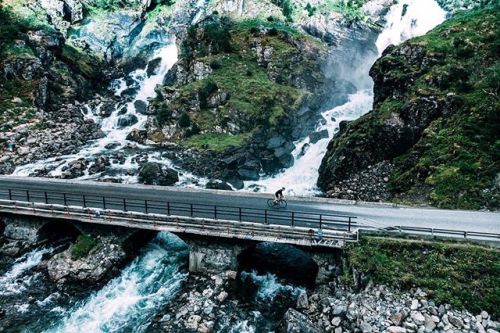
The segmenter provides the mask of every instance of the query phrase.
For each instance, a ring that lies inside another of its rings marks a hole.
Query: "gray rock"
[[[155,75],[158,73],[160,64],[161,64],[161,58],[156,58],[149,61],[146,71],[148,77]]]
[[[206,185],[205,187],[208,189],[224,190],[231,191],[233,190],[231,186],[228,183],[217,180],[210,180]]]
[[[134,102],[134,106],[136,110],[136,112],[137,112],[141,114],[148,115],[147,108],[147,103],[141,100],[137,100]]]
[[[325,139],[329,137],[328,130],[327,131],[326,129],[321,131],[312,133],[309,135],[310,143],[313,144],[314,144],[323,139]]]
[[[464,325],[464,323],[462,319],[458,317],[451,315],[448,316],[449,323],[458,328],[462,328]]]
[[[117,124],[118,128],[123,128],[131,126],[137,123],[138,121],[138,117],[132,114],[128,114],[119,118]]]
[[[309,305],[307,293],[304,291],[298,296],[297,301],[297,308],[300,309],[305,309],[309,308]]]
[[[308,318],[307,316],[291,308],[285,313],[285,314],[279,327],[278,330],[279,333],[319,333],[320,331]]]
[[[432,332],[436,327],[436,323],[430,315],[424,314],[425,322],[425,332]]]

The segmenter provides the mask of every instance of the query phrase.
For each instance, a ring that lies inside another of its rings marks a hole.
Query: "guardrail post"
[[[167,215],[170,216],[170,204],[171,203],[167,202]]]
[[[46,204],[48,204],[48,197],[47,192],[44,192],[45,205]]]
[[[265,224],[268,224],[268,212],[266,208],[265,211]]]
[[[191,202],[190,207],[190,217],[193,217],[193,205]]]
[[[348,232],[351,232],[351,217],[348,217]]]
[[[67,202],[66,193],[63,193],[64,202],[64,206],[67,206]]]
[[[8,190],[9,196],[9,201],[12,201],[12,190],[10,189]]]
[[[148,202],[149,201],[145,200],[145,213],[148,214]]]
[[[319,229],[322,229],[322,214],[320,214],[319,217]]]
[[[464,231],[464,238],[467,238],[467,231]]]
[[[29,190],[26,190],[26,195],[28,203],[30,201]]]
[[[86,208],[87,207],[86,202],[86,196],[84,195],[82,196],[83,200],[83,207]]]
[[[106,203],[105,196],[103,196],[102,199],[103,205],[103,209],[106,209]]]
[[[291,226],[293,227],[294,226],[295,212],[292,211],[291,216]]]
[[[127,211],[126,198],[123,198],[123,206],[125,213]]]
[[[242,209],[243,208],[239,207],[239,222],[242,222]]]
[[[214,219],[217,219],[217,207],[218,206],[214,205]]]

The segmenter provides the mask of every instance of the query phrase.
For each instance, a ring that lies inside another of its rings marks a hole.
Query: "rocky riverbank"
[[[248,280],[238,281],[237,272],[229,271],[222,274],[189,276],[181,294],[155,320],[153,327],[164,332],[180,332],[184,330],[190,330],[202,333],[215,332],[233,332],[237,329],[258,332],[272,331],[281,332],[305,332],[309,333],[322,332],[387,332],[391,333],[418,332],[498,332],[500,324],[485,311],[475,314],[465,311],[458,310],[447,304],[436,304],[427,298],[427,294],[418,288],[408,292],[402,292],[382,286],[369,285],[363,290],[355,291],[334,282],[324,285],[319,285],[315,290],[306,290],[281,283],[271,276],[261,277],[254,275]]]

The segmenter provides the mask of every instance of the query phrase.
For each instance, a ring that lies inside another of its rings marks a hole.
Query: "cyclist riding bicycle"
[[[277,203],[282,200],[283,200],[284,197],[283,192],[285,189],[285,187],[282,187],[282,188],[275,192],[275,203]]]

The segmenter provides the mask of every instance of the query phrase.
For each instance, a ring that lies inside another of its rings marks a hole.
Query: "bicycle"
[[[273,199],[268,199],[267,203],[270,208],[285,208],[287,207],[287,203],[285,199],[277,199],[279,200]]]

